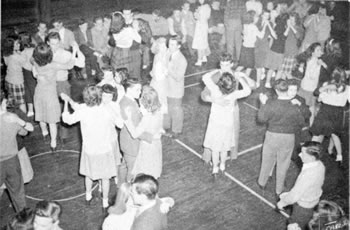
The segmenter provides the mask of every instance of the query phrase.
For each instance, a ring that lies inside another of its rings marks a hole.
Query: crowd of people
[[[339,21],[334,2],[326,3],[314,3],[303,0],[296,0],[291,4],[287,1],[271,1],[263,3],[257,0],[229,0],[225,2],[214,0],[209,3],[205,0],[184,2],[166,19],[161,16],[160,10],[156,9],[149,15],[135,9],[126,9],[93,18],[91,27],[86,19],[79,19],[75,31],[68,30],[61,19],[52,19],[52,29],[48,30],[48,23],[41,21],[37,24],[38,31],[34,34],[24,31],[8,36],[3,40],[2,51],[3,61],[6,66],[5,87],[1,89],[0,128],[0,185],[4,184],[8,190],[17,215],[9,222],[8,229],[19,229],[13,226],[32,226],[24,229],[59,229],[60,204],[53,201],[40,201],[34,210],[26,208],[24,187],[18,155],[17,134],[24,135],[34,129],[28,117],[33,117],[39,124],[43,139],[50,141],[50,150],[55,153],[59,144],[64,145],[68,139],[71,124],[80,123],[82,142],[79,173],[85,177],[86,205],[90,205],[95,198],[92,192],[93,182],[98,180],[102,199],[103,213],[109,213],[103,224],[103,229],[167,229],[167,212],[175,204],[171,197],[158,198],[158,180],[162,175],[162,136],[177,138],[182,135],[184,119],[183,102],[185,73],[188,65],[201,66],[210,59],[211,47],[222,51],[219,68],[203,75],[204,89],[201,94],[202,101],[212,103],[203,145],[203,160],[212,166],[212,175],[214,180],[225,171],[227,158],[236,159],[238,155],[240,120],[237,100],[249,96],[253,90],[264,87],[272,93],[259,94],[260,107],[256,119],[267,126],[262,153],[262,161],[257,184],[264,191],[276,165],[276,208],[281,211],[285,206],[294,205],[289,227],[314,229],[322,213],[336,213],[339,220],[345,215],[341,208],[334,203],[320,200],[325,177],[325,167],[320,160],[324,138],[329,137],[328,153],[336,155],[335,160],[342,164],[343,158],[342,144],[340,137],[343,126],[344,108],[350,99],[347,72],[342,64],[342,43],[334,37],[335,23]],[[286,191],[285,181],[291,160],[299,156],[304,165],[291,191]],[[94,82],[85,87],[82,93],[83,103],[72,100],[69,76]],[[114,205],[109,206],[110,182],[112,178],[119,188]],[[302,144],[300,139],[302,130],[309,130],[313,138]],[[122,166],[127,168],[126,176],[118,174]],[[150,81],[143,77],[145,71],[149,73]],[[8,111],[8,107],[17,108],[14,112]],[[211,43],[217,38],[217,47]],[[196,59],[195,63],[190,62],[192,57]]]

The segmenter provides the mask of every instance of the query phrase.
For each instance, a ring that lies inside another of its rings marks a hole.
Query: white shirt
[[[304,77],[301,82],[301,88],[305,90],[305,91],[312,92],[317,88],[319,79],[321,65],[316,61],[319,59],[315,58],[311,58],[307,63]]]
[[[133,41],[136,41],[137,43],[141,43],[141,37],[137,31],[133,28],[131,27],[127,27],[123,29],[118,33],[117,34],[113,34],[113,36],[116,42],[116,46],[120,48],[130,48],[132,45]]]
[[[119,118],[112,115],[114,114],[110,112],[108,105],[102,104],[98,106],[89,107],[85,104],[80,105],[78,110],[71,114],[67,112],[62,113],[62,117],[63,121],[68,124],[72,124],[80,122],[82,138],[83,140],[82,146],[83,150],[88,154],[99,154],[108,152],[112,150],[112,144],[117,141],[118,137],[115,127],[120,124]]]
[[[259,36],[260,32],[255,24],[244,24],[243,27],[243,46],[249,48],[253,48],[255,47],[256,39],[257,41],[257,36]]]
[[[346,88],[343,92],[337,93],[336,91],[332,91],[328,92],[326,91],[321,93],[319,96],[320,101],[321,101],[325,104],[342,107],[345,106],[347,101],[350,101],[350,97],[349,86],[346,86]]]

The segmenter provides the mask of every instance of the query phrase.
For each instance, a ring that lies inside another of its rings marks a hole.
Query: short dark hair
[[[227,72],[223,73],[219,80],[217,84],[219,88],[222,93],[222,94],[226,95],[231,93],[236,89],[236,85],[237,83],[234,76],[230,73]]]
[[[47,27],[48,23],[45,21],[42,20],[37,23],[37,27],[41,26],[39,25],[41,24],[45,24]]]
[[[78,22],[78,26],[82,25],[88,22],[83,18],[79,18],[77,24]]]
[[[60,204],[58,202],[54,201],[42,200],[43,201],[39,201],[36,205],[35,211],[35,215],[43,217],[47,217],[52,219],[54,221],[52,222],[57,222],[59,219],[62,212],[62,208]]]
[[[53,53],[49,45],[45,43],[39,43],[35,48],[33,54],[33,58],[36,63],[40,66],[44,66],[52,62],[53,57]]]
[[[300,84],[298,80],[294,79],[289,79],[287,80],[288,86],[293,86],[291,85],[296,86],[297,86],[298,89],[300,86]]]
[[[319,160],[321,155],[322,147],[321,143],[314,141],[307,141],[301,146],[307,149],[306,150],[305,152],[310,155],[315,157],[316,160]]]
[[[3,42],[2,49],[3,56],[6,57],[12,55],[14,52],[14,48],[15,42],[19,40],[19,37],[16,35],[12,35],[14,36],[10,36],[6,38]]]
[[[99,87],[95,85],[90,85],[86,87],[85,88],[83,91],[83,95],[84,103],[89,107],[91,107],[96,106],[101,104],[102,98],[102,89]]]
[[[116,70],[115,72],[119,74],[121,79],[121,83],[122,82],[129,78],[129,73],[127,68],[126,67],[122,67],[117,69]]]
[[[177,42],[177,45],[181,45],[181,40],[180,36],[176,35],[172,36],[171,35],[168,41],[168,47],[170,42],[172,40],[173,40]]]
[[[31,36],[28,32],[24,31],[22,32],[20,32],[19,35],[21,46],[24,46],[22,47],[27,48],[34,47],[34,45],[32,43]]]
[[[252,10],[248,11],[244,14],[243,19],[243,24],[250,24],[254,22],[254,19],[256,12]]]
[[[226,52],[224,53],[220,56],[220,62],[229,62],[233,63],[233,58],[231,54]]]
[[[24,208],[24,209],[17,213],[8,223],[6,227],[7,230],[34,230],[33,222],[34,218],[34,212],[32,209],[28,208]]]
[[[58,32],[50,32],[46,37],[45,39],[47,43],[48,42],[52,39],[56,39],[61,40],[60,36]]]
[[[145,174],[138,174],[134,179],[132,183],[132,184],[136,186],[136,192],[139,194],[144,194],[150,200],[154,200],[156,197],[158,193],[159,186],[158,182],[153,176]]]
[[[51,24],[58,23],[63,23],[62,19],[57,18],[53,18],[51,22]]]
[[[273,85],[273,87],[276,91],[283,92],[287,92],[288,90],[288,84],[286,80],[282,79],[278,79],[278,81],[277,79]]]
[[[134,86],[138,84],[141,85],[142,85],[140,80],[136,78],[129,78],[125,79],[122,83],[122,84],[124,87],[125,91],[127,91],[127,89]]]
[[[112,94],[113,96],[112,100],[113,102],[117,101],[118,96],[118,92],[117,89],[112,86],[113,85],[108,84],[104,84],[102,87],[102,91],[103,93]]]

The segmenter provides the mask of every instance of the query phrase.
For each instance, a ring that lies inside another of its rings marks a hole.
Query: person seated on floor
[[[34,212],[33,210],[29,208],[26,208],[24,209],[18,213],[13,217],[11,219],[7,224],[5,229],[8,230],[34,230],[33,222],[34,216]]]
[[[59,227],[60,218],[62,211],[61,205],[57,202],[53,201],[43,200],[44,201],[39,201],[36,205],[35,212],[34,221],[33,225],[35,230],[62,230],[60,226]]]

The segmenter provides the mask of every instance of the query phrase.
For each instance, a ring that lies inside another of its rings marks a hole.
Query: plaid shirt
[[[246,12],[245,3],[245,1],[241,0],[227,0],[224,15],[224,21],[235,19],[240,19],[243,15],[244,12]]]

